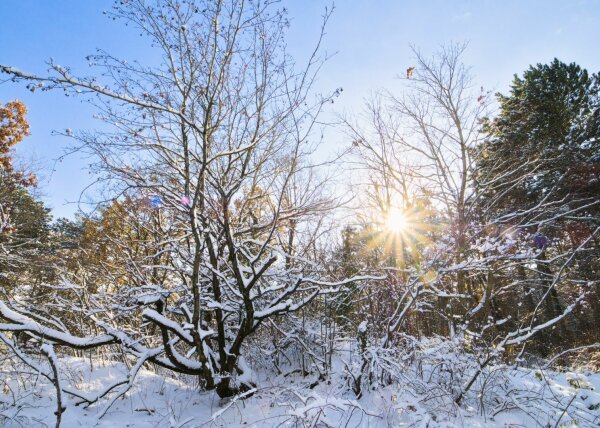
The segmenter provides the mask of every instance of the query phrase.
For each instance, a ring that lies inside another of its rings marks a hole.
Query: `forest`
[[[331,114],[331,106],[344,103],[344,87],[315,90],[329,57],[322,47],[334,9],[324,9],[320,31],[305,61],[296,60],[287,49],[288,17],[280,2],[267,0],[116,0],[106,15],[135,29],[160,56],[160,64],[132,62],[100,50],[88,57],[88,75],[49,59],[47,74],[35,74],[11,64],[0,64],[0,81],[41,97],[54,90],[91,106],[104,126],[97,130],[75,128],[56,131],[73,142],[70,150],[87,155],[96,180],[95,210],[57,219],[39,195],[37,173],[20,163],[14,149],[29,138],[28,108],[21,100],[0,99],[0,426],[9,427],[148,426],[441,427],[464,426],[593,427],[600,421],[600,73],[557,59],[515,71],[508,91],[496,93],[482,87],[465,59],[468,43],[447,42],[432,52],[413,46],[410,67],[397,72],[403,90],[380,89],[365,101],[360,113]],[[335,153],[323,154],[324,126],[344,135],[345,145]]]

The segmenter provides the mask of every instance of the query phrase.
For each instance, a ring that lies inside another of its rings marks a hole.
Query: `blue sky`
[[[565,62],[573,61],[593,72],[600,71],[600,39],[597,28],[600,17],[600,0],[471,0],[413,0],[337,0],[324,47],[329,53],[338,52],[324,68],[317,86],[323,91],[343,87],[345,91],[334,107],[339,112],[359,111],[365,98],[378,88],[398,89],[401,84],[394,78],[405,71],[412,61],[409,45],[414,44],[425,52],[433,52],[442,43],[469,41],[465,60],[472,68],[476,83],[494,91],[506,92],[514,73],[521,73],[529,64],[549,62],[555,57]],[[11,65],[32,72],[44,73],[46,60],[51,57],[59,64],[72,66],[74,72],[89,73],[84,57],[99,47],[126,59],[148,60],[154,54],[131,29],[106,18],[102,13],[113,2],[106,0],[1,0],[0,5],[0,41],[0,64]],[[9,83],[0,84],[0,103],[19,98],[28,105],[32,136],[20,145],[18,154],[26,162],[34,162],[40,176],[40,192],[56,217],[71,216],[79,206],[73,203],[92,178],[86,169],[87,161],[75,155],[56,163],[69,142],[62,137],[52,136],[52,129],[92,129],[100,125],[92,119],[93,110],[76,98],[68,98],[57,92],[32,94],[21,85]],[[292,22],[289,43],[298,58],[306,54],[316,36],[322,11],[332,2],[320,0],[284,0]],[[341,133],[328,131],[326,144],[333,147],[344,143]]]

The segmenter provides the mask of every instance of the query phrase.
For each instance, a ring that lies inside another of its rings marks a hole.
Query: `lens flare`
[[[398,234],[406,232],[408,224],[408,220],[403,212],[397,209],[392,209],[388,214],[386,220],[386,227],[389,232],[393,233]]]

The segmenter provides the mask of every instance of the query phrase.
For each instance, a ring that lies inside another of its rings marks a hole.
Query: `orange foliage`
[[[30,135],[29,132],[30,127],[26,119],[27,108],[21,101],[17,100],[6,103],[4,106],[0,105],[0,171],[13,179],[15,183],[25,186],[31,186],[36,184],[36,178],[33,174],[26,175],[20,172],[15,172],[12,163],[12,158],[9,153],[11,148],[18,143],[25,137]]]

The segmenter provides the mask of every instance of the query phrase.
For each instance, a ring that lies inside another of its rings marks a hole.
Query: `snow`
[[[268,371],[253,372],[245,361],[243,379],[255,382],[259,386],[230,399],[221,399],[213,392],[199,391],[193,377],[182,375],[173,378],[164,371],[155,372],[141,367],[131,390],[121,399],[117,399],[104,416],[100,417],[106,408],[106,401],[88,406],[77,405],[78,398],[63,394],[65,408],[61,427],[175,427],[188,428],[205,426],[228,427],[325,426],[379,427],[404,426],[453,427],[553,426],[558,419],[565,426],[593,427],[600,421],[600,374],[585,371],[560,373],[555,371],[499,366],[491,367],[488,374],[495,377],[498,391],[486,398],[487,409],[483,415],[474,408],[478,395],[470,396],[464,406],[458,407],[441,395],[439,386],[418,384],[413,367],[407,367],[404,380],[366,391],[359,400],[348,389],[340,369],[326,382],[319,382],[313,389],[314,376],[275,375]],[[2,368],[2,382],[6,385],[0,397],[0,424],[8,428],[23,426],[33,427],[54,426],[55,390],[49,381],[32,373],[14,374],[14,366],[5,364]],[[92,370],[86,358],[62,357],[60,361],[62,382],[74,386],[84,395],[95,396],[120,379],[127,379],[128,369],[122,364],[96,362]],[[433,366],[426,365],[420,368],[434,379],[436,371]],[[447,354],[436,356],[460,364],[459,356]],[[339,369],[344,358],[336,358],[335,364]],[[349,348],[338,352],[340,357]],[[117,390],[108,399],[113,400]]]
[[[176,333],[180,337],[186,341],[191,344],[194,342],[191,334],[187,331],[180,325],[174,321],[170,320],[156,311],[149,308],[145,308],[142,314],[143,317],[149,319],[162,326]]]
[[[255,311],[255,317],[258,318],[264,318],[276,312],[285,310],[292,306],[292,303],[291,299],[287,299],[286,301],[267,308],[263,310],[259,310]]]
[[[4,303],[0,301],[0,315],[5,318],[13,321],[17,324],[0,324],[0,331],[26,331],[35,332],[44,337],[63,343],[67,343],[76,348],[84,348],[115,341],[114,337],[110,335],[101,335],[94,337],[85,337],[81,338],[44,326],[37,322],[12,310]]]

